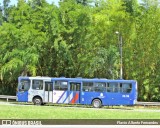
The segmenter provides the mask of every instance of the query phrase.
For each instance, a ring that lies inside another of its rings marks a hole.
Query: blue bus
[[[69,78],[61,77],[57,78],[51,77],[19,77],[18,79],[17,100],[19,102],[32,102],[36,105],[41,105],[45,103],[64,104],[76,104],[91,105],[96,108],[99,108],[103,106],[125,105],[134,105],[137,100],[137,82],[134,80],[122,80],[124,79],[117,80],[103,79],[95,78],[91,79],[83,78]]]

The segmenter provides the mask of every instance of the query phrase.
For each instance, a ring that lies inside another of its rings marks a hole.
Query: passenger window
[[[105,92],[106,90],[106,83],[100,82],[96,83],[95,82],[95,86],[94,91],[97,92]]]
[[[83,86],[82,91],[89,92],[93,91],[94,90],[93,87],[93,82],[83,82]]]
[[[113,93],[118,92],[119,89],[118,84],[119,83],[108,83],[107,88],[107,92],[115,92]]]
[[[130,83],[122,83],[121,86],[121,92],[126,93],[130,93],[132,89],[132,84]]]
[[[68,90],[68,82],[64,81],[55,81],[54,88],[54,90],[64,90],[64,91]]]
[[[32,83],[32,89],[39,90],[43,90],[43,80],[33,80]]]

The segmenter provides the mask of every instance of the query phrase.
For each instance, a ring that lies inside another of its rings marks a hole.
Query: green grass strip
[[[25,105],[0,105],[0,118],[2,119],[6,118],[4,119],[160,119],[160,111],[156,110],[142,109],[120,109],[122,108],[116,109],[101,109],[87,108],[75,107],[71,107],[51,106],[43,106]]]

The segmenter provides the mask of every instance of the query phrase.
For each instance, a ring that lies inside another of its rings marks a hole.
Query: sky
[[[55,5],[58,5],[58,1],[60,0],[45,0],[49,3],[53,3],[54,1]],[[18,0],[9,0],[11,1],[10,4],[12,5],[16,4]],[[0,0],[1,5],[3,1],[4,0]]]
[[[46,0],[49,4],[50,2],[50,4],[54,2],[56,6],[57,4],[58,6],[58,1],[60,0]],[[12,5],[16,4],[18,0],[9,0],[12,2],[10,4]],[[0,0],[1,5],[3,1],[4,0]],[[141,2],[141,0],[139,0],[137,1]]]

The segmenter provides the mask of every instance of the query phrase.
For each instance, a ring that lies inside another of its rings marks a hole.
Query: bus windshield
[[[30,87],[30,80],[21,80],[19,84],[18,90],[21,91],[28,91]]]

